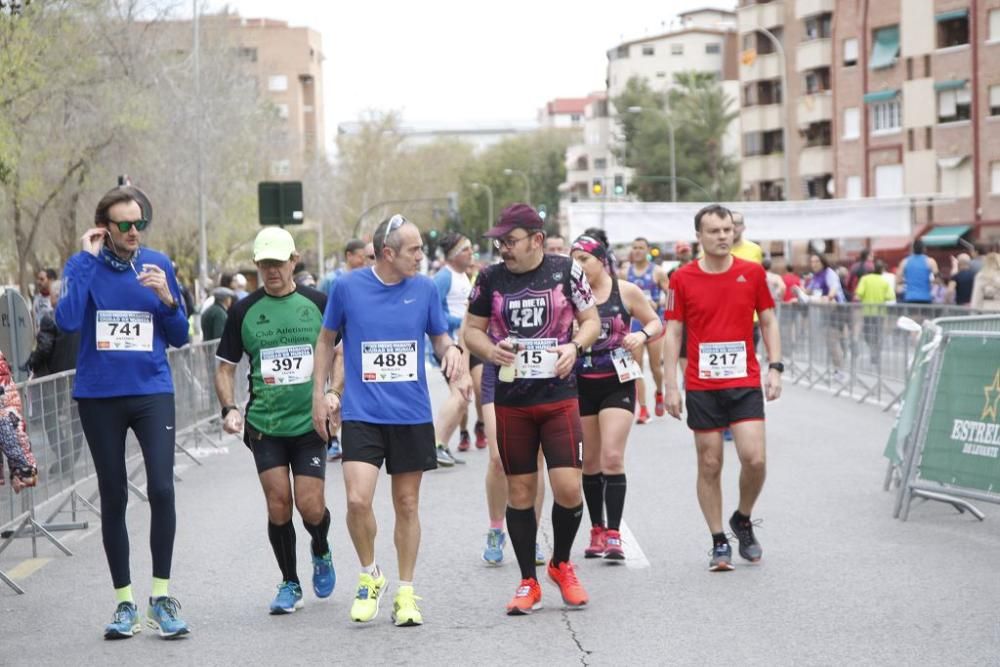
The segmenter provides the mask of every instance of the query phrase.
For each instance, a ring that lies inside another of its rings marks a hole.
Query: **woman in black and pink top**
[[[612,560],[625,559],[619,531],[626,492],[626,476],[624,470],[624,451],[633,420],[636,402],[636,379],[642,373],[632,354],[649,340],[660,335],[663,325],[640,288],[615,276],[605,244],[591,236],[581,236],[572,245],[571,257],[582,267],[594,294],[601,323],[601,332],[597,341],[576,361],[575,370],[578,380],[579,407],[584,437],[583,490],[592,525],[590,545],[584,550],[587,558],[603,557]],[[642,324],[642,328],[630,333],[632,317]]]

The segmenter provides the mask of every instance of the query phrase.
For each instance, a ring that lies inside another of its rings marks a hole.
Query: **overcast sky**
[[[218,10],[227,5],[247,17],[268,17],[310,27],[321,33],[324,53],[325,120],[328,138],[335,137],[337,124],[355,120],[367,109],[400,110],[406,122],[455,123],[493,121],[534,121],[537,110],[554,97],[577,97],[604,88],[606,50],[620,42],[667,31],[677,12],[709,6],[732,8],[736,3],[707,0],[614,0],[600,3],[565,0],[508,0],[504,2],[478,2],[474,0],[366,0],[319,2],[312,0],[206,0],[209,10]]]

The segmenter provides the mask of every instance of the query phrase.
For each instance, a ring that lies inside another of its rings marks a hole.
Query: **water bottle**
[[[513,351],[515,355],[515,360],[512,364],[501,366],[498,373],[498,380],[501,382],[509,383],[514,381],[515,377],[515,370],[517,347],[515,343],[508,337],[507,342],[513,344]]]

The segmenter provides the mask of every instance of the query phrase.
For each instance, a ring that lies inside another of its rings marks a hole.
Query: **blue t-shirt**
[[[342,420],[394,425],[423,424],[433,421],[424,362],[425,335],[434,336],[447,333],[448,327],[435,286],[427,276],[417,275],[392,285],[385,285],[370,268],[350,272],[334,282],[326,307],[323,327],[341,332],[345,357],[345,383],[342,412]],[[416,368],[416,379],[403,381],[378,381],[373,369],[392,369]],[[378,345],[379,342],[393,342],[394,346]],[[363,351],[367,362],[363,365]],[[405,362],[399,354],[406,355]]]
[[[177,308],[171,310],[158,298],[152,289],[142,286],[133,270],[118,271],[86,252],[79,252],[70,258],[64,270],[62,294],[55,315],[58,327],[65,332],[81,332],[73,398],[100,398],[173,393],[174,389],[166,352],[168,346],[180,347],[188,343],[188,321],[170,259],[157,251],[142,246],[133,261],[136,270],[142,271],[142,264],[155,264],[164,271]]]

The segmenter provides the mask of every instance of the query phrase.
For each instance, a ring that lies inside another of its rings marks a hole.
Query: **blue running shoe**
[[[189,629],[186,623],[177,616],[181,606],[177,599],[169,596],[162,596],[155,598],[150,598],[146,618],[147,626],[157,632],[161,638],[168,639],[180,637],[189,633]]]
[[[540,544],[536,542],[535,557],[535,562],[536,566],[544,565],[547,563],[547,559],[544,553]]]
[[[342,459],[342,451],[338,436],[333,436],[329,443],[327,451],[327,460],[331,462]]]
[[[112,622],[105,626],[104,638],[109,640],[130,638],[136,633],[140,632],[142,628],[140,621],[139,614],[136,605],[132,602],[125,601],[118,604]]]
[[[486,546],[482,555],[483,561],[490,565],[500,565],[503,560],[503,551],[506,540],[506,535],[500,528],[490,528],[487,534]]]
[[[709,570],[715,572],[722,572],[734,570],[732,563],[732,550],[730,545],[727,541],[726,543],[715,545],[710,553],[712,557],[710,561]]]
[[[334,589],[336,581],[336,575],[332,560],[332,555],[329,551],[323,556],[319,557],[313,556],[313,579],[312,581],[315,594],[319,598],[326,598],[330,596]]]
[[[278,592],[270,606],[270,614],[275,615],[280,615],[293,613],[303,606],[301,586],[295,582],[283,581],[278,587]]]

